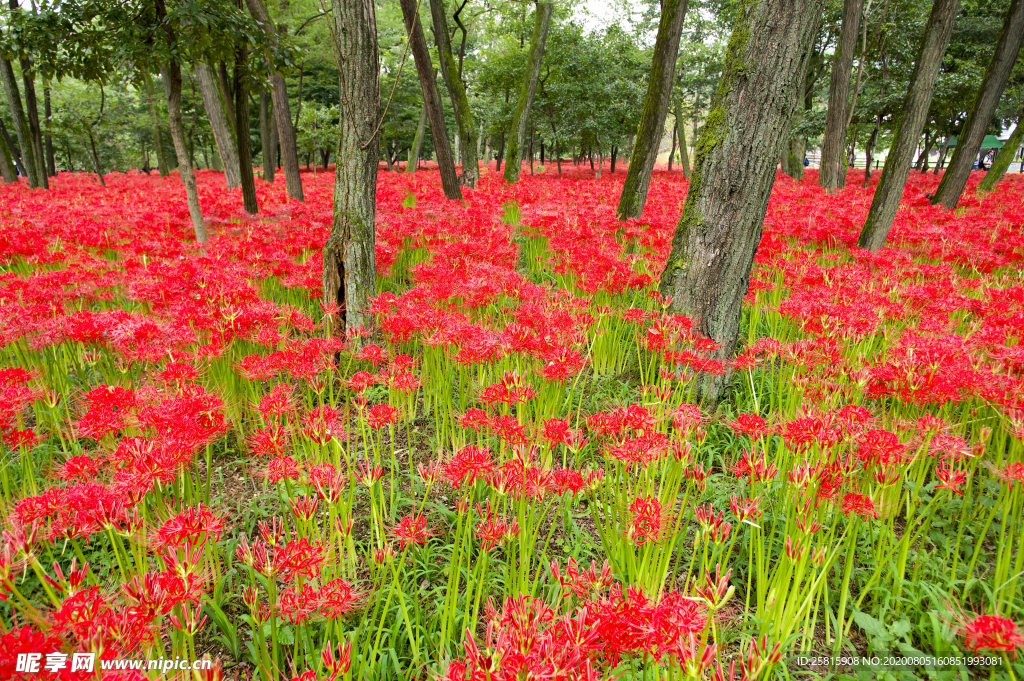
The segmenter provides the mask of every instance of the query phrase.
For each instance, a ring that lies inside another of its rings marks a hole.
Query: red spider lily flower
[[[637,544],[641,545],[649,541],[655,543],[660,542],[662,538],[661,534],[669,520],[659,500],[655,496],[637,497],[631,504],[628,510],[629,520],[629,527],[626,535]]]
[[[253,433],[249,438],[249,451],[255,456],[266,456],[279,457],[285,453],[289,445],[289,439],[286,431],[279,427],[275,426],[271,428],[260,429]]]
[[[292,386],[288,383],[278,383],[268,394],[264,396],[260,403],[257,407],[257,411],[261,414],[265,422],[269,422],[272,417],[277,417],[286,415],[292,412],[295,408]]]
[[[580,472],[569,469],[557,469],[552,472],[553,490],[556,495],[561,497],[567,494],[574,495],[582,491],[586,488],[586,484],[582,474]]]
[[[95,478],[100,469],[101,462],[85,455],[70,456],[56,471],[57,478],[68,481],[78,478],[87,479]]]
[[[309,670],[291,678],[290,681],[317,681],[317,674],[315,670]]]
[[[370,408],[367,413],[367,421],[370,428],[376,430],[388,425],[395,423],[398,415],[398,410],[388,405],[378,404]]]
[[[844,514],[848,515],[852,513],[864,517],[878,518],[878,514],[875,505],[869,497],[858,493],[850,492],[843,497],[842,507]]]
[[[753,484],[762,482],[773,479],[778,474],[778,470],[775,465],[767,461],[763,451],[755,458],[753,453],[745,450],[739,462],[729,470],[737,477],[748,477],[750,483]]]
[[[519,524],[515,519],[510,523],[497,519],[494,511],[488,502],[486,511],[477,503],[477,512],[482,518],[472,532],[482,540],[481,550],[489,551],[495,546],[519,535]]]
[[[308,583],[299,588],[287,589],[279,593],[277,605],[282,615],[290,622],[294,624],[304,623],[316,612],[320,603],[318,594]]]
[[[53,566],[56,578],[53,578],[48,575],[44,574],[43,579],[53,587],[63,591],[66,585],[70,592],[77,590],[81,585],[88,573],[89,567],[89,563],[85,562],[80,570],[77,567],[77,558],[73,558],[66,578],[58,562],[54,561]]]
[[[958,488],[966,482],[968,475],[968,471],[953,469],[947,461],[934,468],[934,472],[936,477],[941,483],[936,485],[936,489],[948,489],[953,493],[962,497],[964,492]]]
[[[760,499],[741,499],[733,494],[730,498],[730,508],[740,522],[744,522],[751,518],[755,518],[760,517],[761,513],[760,508]]]
[[[744,433],[755,439],[759,438],[767,432],[767,423],[759,415],[740,413],[736,421],[730,422],[725,422],[727,426],[737,433]]]
[[[292,540],[285,545],[276,547],[273,560],[273,568],[275,573],[280,574],[287,581],[299,576],[309,579],[316,577],[319,573],[320,565],[326,560],[323,545],[318,542],[310,543],[307,539]]]
[[[462,415],[458,419],[462,428],[471,429],[482,432],[491,425],[491,419],[486,411],[476,408],[470,408]]]
[[[353,593],[351,583],[338,577],[322,585],[318,594],[320,611],[323,616],[332,619],[341,618],[356,610],[361,604],[366,594]]]
[[[418,464],[417,471],[421,478],[427,485],[431,485],[439,479],[444,473],[444,463],[438,459]]]
[[[203,545],[207,540],[218,541],[221,535],[226,529],[224,520],[214,514],[212,510],[202,504],[198,506],[186,508],[180,513],[169,519],[152,535],[151,542],[154,548],[161,549],[169,547],[175,547]]]
[[[757,679],[765,668],[778,662],[781,656],[781,643],[776,643],[769,652],[769,644],[767,635],[763,635],[760,639],[752,639],[749,643],[745,654],[740,660],[740,669],[745,678]]]
[[[514,416],[509,415],[495,418],[491,426],[494,433],[502,440],[513,446],[526,444],[527,440],[527,436],[525,432],[525,426],[518,421]]]
[[[802,560],[807,552],[807,546],[798,540],[793,540],[788,534],[785,539],[784,551],[786,555],[790,560],[797,561]]]
[[[310,467],[308,478],[310,483],[314,488],[318,497],[327,503],[338,503],[344,492],[348,477],[344,472],[338,471],[332,464],[324,463]]]
[[[460,449],[444,467],[444,475],[457,490],[464,484],[472,485],[478,477],[483,477],[493,472],[494,468],[490,452],[487,448],[476,447],[471,445]]]
[[[606,559],[599,573],[593,560],[589,568],[581,572],[575,559],[569,557],[563,576],[557,560],[549,562],[549,569],[554,579],[564,588],[569,590],[562,594],[563,599],[574,595],[577,599],[584,600],[596,597],[607,589],[613,583],[613,576],[609,562]]]
[[[269,462],[266,468],[256,474],[270,483],[277,483],[286,479],[298,481],[301,477],[303,472],[299,464],[290,456],[286,455],[276,457]]]
[[[676,656],[681,667],[685,667],[687,675],[693,678],[702,678],[704,670],[708,669],[716,659],[717,644],[706,644],[698,646],[694,633],[690,632],[685,638],[681,637],[676,643],[673,652]]]
[[[700,428],[703,419],[698,405],[687,404],[683,404],[673,412],[672,418],[673,428],[683,434],[684,437],[688,437],[694,432]]]
[[[874,429],[868,431],[859,439],[857,453],[858,458],[862,461],[865,467],[873,464],[880,465],[890,465],[902,463],[906,447],[899,442],[895,434],[884,430]]]
[[[207,615],[200,618],[201,612],[201,607],[197,605],[192,607],[183,604],[180,609],[182,614],[180,618],[173,613],[169,615],[169,621],[173,627],[180,630],[188,635],[193,636],[199,631],[208,620]]]
[[[714,577],[707,571],[702,582],[697,583],[694,579],[693,593],[707,603],[712,610],[716,610],[730,599],[735,591],[735,587],[730,586],[731,574],[731,568],[723,576],[720,572],[720,565],[716,565]]]
[[[303,495],[293,498],[290,505],[292,514],[299,520],[308,521],[316,515],[319,503],[319,498]]]
[[[358,359],[365,361],[370,361],[374,366],[387,361],[387,357],[383,350],[377,345],[368,345],[362,349],[357,356]]]
[[[1024,464],[1017,462],[1008,464],[1004,469],[996,469],[996,476],[1002,481],[1008,484],[1011,491],[1014,483],[1024,484]]]
[[[330,672],[330,680],[344,675],[348,672],[351,664],[351,642],[338,643],[335,649],[330,641],[326,641],[321,651],[321,661],[324,668]]]
[[[710,475],[710,470],[706,469],[702,463],[699,463],[685,470],[684,475],[688,480],[696,484],[697,488],[702,492],[706,489],[707,480]]]
[[[373,487],[383,476],[384,470],[381,466],[372,464],[368,461],[361,461],[356,468],[355,479],[366,487]]]
[[[995,615],[980,615],[964,623],[961,628],[965,646],[976,653],[980,650],[989,650],[994,652],[1009,653],[1012,659],[1016,659],[1016,648],[1024,648],[1024,635],[1016,624],[1010,619]]]
[[[401,518],[397,526],[393,529],[393,533],[400,546],[400,549],[404,550],[408,544],[417,545],[425,544],[428,539],[433,535],[427,527],[427,522],[425,517],[421,514],[416,516],[408,515]]]
[[[394,551],[391,545],[387,545],[385,546],[374,549],[372,556],[374,562],[379,565],[389,562],[394,558]]]
[[[354,374],[348,383],[348,387],[357,393],[362,393],[369,387],[377,382],[376,376],[366,371],[359,371]]]
[[[660,459],[668,453],[669,447],[667,436],[661,433],[653,432],[634,437],[626,438],[618,443],[610,445],[606,451],[606,455],[625,463],[627,470],[632,463],[644,467]]]
[[[346,438],[345,428],[339,420],[337,410],[326,405],[322,405],[311,410],[304,420],[304,433],[311,439],[322,444],[333,438],[341,440]]]
[[[277,546],[283,537],[284,529],[284,523],[282,518],[278,517],[274,517],[267,521],[258,521],[257,527],[264,542],[270,546]]]
[[[733,525],[728,522],[722,522],[711,526],[708,530],[708,537],[713,543],[718,544],[724,543],[730,535]]]

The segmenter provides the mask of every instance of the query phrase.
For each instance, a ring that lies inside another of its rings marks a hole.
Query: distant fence
[[[1024,173],[1024,160],[1021,158],[1024,153],[1024,147],[1017,154],[1006,173]],[[821,153],[816,153],[810,153],[806,155],[809,168],[820,168]],[[854,168],[865,169],[867,161],[866,155],[861,154],[855,157]],[[884,164],[884,158],[880,159],[875,158],[872,162],[873,169],[880,170]],[[937,158],[931,158],[929,164],[929,169],[934,169]],[[951,154],[947,154],[946,162],[951,158]],[[915,163],[917,157],[915,154]]]

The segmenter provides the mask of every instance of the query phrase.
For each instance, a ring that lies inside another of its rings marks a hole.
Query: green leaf
[[[862,630],[871,637],[886,640],[893,638],[883,623],[864,612],[859,611],[855,611],[853,615],[853,619]]]
[[[889,630],[893,636],[902,638],[908,635],[912,629],[911,623],[905,618],[904,618],[890,625]]]

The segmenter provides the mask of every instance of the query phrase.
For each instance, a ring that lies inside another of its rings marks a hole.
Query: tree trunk
[[[881,123],[882,117],[880,114],[876,116],[876,123],[870,136],[866,148],[866,163],[864,187],[868,187],[872,171],[871,167],[874,159],[874,150],[876,145]]]
[[[505,163],[504,179],[511,184],[519,180],[521,169],[522,152],[526,144],[527,124],[536,92],[544,50],[553,8],[553,2],[537,0],[535,11],[535,22],[529,49],[524,77],[513,114],[509,134],[509,140]]]
[[[682,167],[684,178],[689,178],[691,170],[685,133],[685,127],[681,113],[681,108],[677,102],[674,111],[676,120],[677,130],[680,152],[680,163]]]
[[[920,170],[922,174],[927,173],[929,168],[929,158],[931,150],[934,144],[934,136],[930,130],[926,130],[925,135],[925,145],[921,155]]]
[[[19,174],[23,176],[28,177],[25,171],[20,154],[20,150],[18,146],[11,137],[2,118],[0,118],[0,132],[6,145],[8,150],[11,154],[11,158],[14,168],[16,176]],[[69,166],[71,162],[70,150],[68,151]]]
[[[18,183],[18,176],[12,153],[6,140],[8,136],[5,129],[0,137],[0,175],[6,183]]]
[[[612,145],[610,151],[610,173],[615,174],[615,167],[617,158],[617,154],[618,150],[616,145]]]
[[[864,225],[858,241],[860,247],[875,251],[883,247],[895,216],[909,172],[915,148],[927,118],[941,63],[950,39],[960,0],[934,0],[934,2],[912,75],[908,92],[900,109],[889,152]]]
[[[271,120],[270,99],[265,89],[261,89],[259,96],[259,118],[261,149],[263,169],[263,180],[272,184],[274,180],[274,150],[271,138],[271,129],[273,125]]]
[[[87,128],[87,134],[91,155],[94,165],[94,170],[101,186],[106,186],[102,170],[101,163],[91,128]]]
[[[31,133],[22,104],[19,90],[11,62],[6,59],[0,59],[0,78],[2,78],[6,96],[21,155],[22,164],[29,180],[30,187],[34,188],[41,186],[40,175],[40,166],[37,159]]]
[[[971,112],[960,135],[951,160],[932,201],[951,209],[956,207],[971,171],[974,159],[978,153],[987,130],[993,119],[996,107],[1007,84],[1024,39],[1024,0],[1012,0],[992,58]]]
[[[667,171],[671,174],[676,146],[678,127],[678,119],[673,125],[671,136],[671,146],[667,166]]]
[[[666,116],[671,96],[679,45],[683,23],[687,10],[687,0],[661,0],[661,17],[655,45],[645,102],[617,209],[618,219],[640,218],[645,205],[651,177],[663,136]]]
[[[292,124],[286,84],[283,76],[280,71],[273,71],[271,75],[273,110],[280,145],[281,161],[286,183],[287,196],[299,201],[304,201],[304,197],[297,151],[296,133]],[[266,33],[272,45],[277,46],[277,33],[262,0],[245,0],[248,9]],[[348,112],[342,111],[342,118]]]
[[[335,179],[333,227],[323,251],[323,301],[326,306],[340,308],[336,317],[327,319],[328,333],[344,337],[346,330],[369,326],[373,319],[367,307],[375,294],[375,203],[379,155],[379,135],[376,122],[380,113],[379,61],[374,3],[360,0],[332,0],[336,45],[340,70],[341,101],[347,103],[340,120]]]
[[[406,168],[406,172],[414,173],[417,169],[423,140],[425,135],[425,131],[427,119],[427,111],[425,105],[421,109],[421,116],[410,152],[410,156]]]
[[[462,197],[444,117],[442,104],[423,31],[421,22],[417,13],[417,0],[400,0],[402,12],[423,95],[424,102],[431,128],[431,133],[440,173],[443,191],[448,199],[461,201]]]
[[[169,170],[163,142],[162,132],[152,85],[152,80],[148,70],[143,69],[143,82],[154,142],[154,146],[157,158],[157,162],[160,176],[166,178],[169,174]]]
[[[43,90],[44,96],[44,117],[46,125],[46,131],[44,135],[44,147],[46,171],[49,176],[56,177],[56,173],[54,150],[52,137],[49,131],[51,125],[52,117],[50,94],[50,89],[48,85],[45,85]]]
[[[940,150],[938,158],[933,171],[933,175],[939,175],[941,169],[943,168],[948,149],[949,138],[947,136],[944,141]]]
[[[234,115],[244,211],[250,214],[256,214],[258,210],[253,171],[249,122],[249,87],[248,52],[245,40],[238,40],[236,44],[234,74],[234,96],[235,100]]]
[[[239,154],[232,123],[228,116],[217,80],[217,76],[208,64],[200,61],[195,63],[195,71],[203,103],[223,167],[227,187],[231,189],[240,186],[241,180]]]
[[[45,189],[49,188],[48,178],[46,170],[44,148],[39,120],[37,99],[35,93],[34,76],[31,63],[27,57],[20,57],[20,64],[25,95],[24,103],[25,121],[27,126],[28,138],[27,142],[32,146],[32,156],[35,162],[35,166],[37,185]],[[19,0],[9,0],[9,8],[13,14],[17,14],[21,12]],[[19,141],[24,152],[25,142]]]
[[[659,285],[661,296],[673,298],[672,309],[693,319],[695,330],[716,341],[715,358],[726,362],[734,355],[739,331],[742,301],[748,290],[753,260],[762,235],[763,224],[778,162],[802,89],[802,83],[822,17],[823,0],[758,0],[740,4],[729,42],[723,75],[697,145],[696,159],[683,210],[673,238],[672,248]],[[718,401],[726,381],[724,377],[708,377],[701,389],[705,400]]]
[[[833,59],[825,131],[819,175],[819,185],[827,190],[834,190],[845,186],[845,160],[844,155],[847,132],[847,112],[852,64],[858,40],[864,0],[844,0],[841,34]]]
[[[987,172],[978,187],[978,191],[992,191],[1005,174],[1013,160],[1024,136],[1024,106],[1019,112],[1015,129],[995,158],[991,167]]]
[[[505,144],[505,133],[501,132],[499,135],[499,145],[497,154],[496,159],[496,172],[501,172],[501,167],[503,160],[504,156]]]
[[[208,237],[198,198],[197,186],[187,145],[182,117],[181,102],[182,76],[180,66],[176,61],[171,60],[164,74],[164,78],[168,100],[169,127],[178,163],[179,174],[186,189],[187,202],[196,240],[201,245],[208,243]],[[168,34],[168,41],[173,47],[176,42],[176,37],[170,25],[166,23],[166,12],[162,11],[164,6],[163,0],[156,0],[158,22],[164,24],[164,29]]]

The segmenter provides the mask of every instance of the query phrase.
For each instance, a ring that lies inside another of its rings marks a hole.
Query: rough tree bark
[[[169,173],[168,165],[163,143],[163,139],[159,116],[157,112],[156,101],[153,91],[152,80],[148,71],[144,69],[142,74],[143,82],[154,142],[154,146],[156,153],[159,173],[161,177],[167,177]]]
[[[447,199],[462,200],[462,195],[457,176],[450,142],[444,118],[443,108],[420,19],[417,12],[417,0],[400,0],[403,17],[421,86],[424,102],[431,128],[431,133],[440,173],[443,191]]]
[[[275,149],[271,137],[271,131],[273,124],[271,120],[270,99],[266,91],[261,89],[259,97],[259,118],[261,149],[263,160],[263,180],[269,183],[274,181]]]
[[[684,178],[689,178],[691,171],[686,139],[685,132],[685,126],[683,122],[681,106],[677,102],[674,108],[674,113],[676,120],[678,141],[680,150],[680,163],[682,167]]]
[[[1012,0],[993,55],[976,99],[956,145],[953,155],[936,191],[932,203],[940,203],[947,208],[954,209],[957,205],[973,166],[973,160],[977,157],[984,137],[993,119],[997,105],[1007,84],[1024,39],[1024,0]]]
[[[273,110],[280,146],[281,163],[285,178],[287,195],[293,199],[300,201],[304,200],[297,149],[296,133],[292,124],[286,84],[282,72],[274,70],[271,74]],[[247,8],[267,34],[272,44],[277,43],[277,32],[264,5],[262,0],[245,0]]]
[[[44,119],[47,130],[44,134],[44,148],[46,172],[49,176],[56,177],[55,157],[52,137],[49,130],[52,119],[52,115],[50,95],[50,89],[48,85],[44,85]]]
[[[617,210],[618,219],[640,218],[644,208],[652,174],[663,135],[666,117],[670,101],[683,22],[687,9],[687,0],[662,0],[660,21],[652,60],[651,71],[645,101]]]
[[[4,135],[0,135],[0,175],[5,183],[18,183],[18,176],[12,153],[7,143]]]
[[[725,361],[734,355],[739,331],[742,300],[748,290],[753,259],[762,236],[763,223],[778,161],[802,90],[802,84],[822,15],[823,0],[747,0],[739,4],[728,47],[724,72],[697,146],[695,163],[684,207],[673,238],[672,249],[660,280],[660,294],[673,298],[673,309],[692,318],[695,329],[717,343],[716,357]],[[709,377],[701,387],[705,400],[718,400],[727,378]]]
[[[323,251],[323,303],[329,309],[337,305],[339,313],[327,319],[328,333],[344,335],[346,330],[369,325],[373,317],[368,310],[369,301],[375,294],[375,201],[379,154],[378,118],[380,112],[379,64],[374,3],[370,0],[332,0],[335,48],[338,58],[342,108],[336,164],[333,227]]]
[[[544,50],[553,8],[553,2],[543,2],[537,1],[535,12],[535,22],[528,55],[525,75],[521,85],[509,132],[509,139],[504,161],[504,179],[511,184],[518,181],[521,170],[522,153],[527,141],[527,125],[530,112],[536,92]]]
[[[423,140],[424,139],[427,120],[427,115],[426,106],[421,107],[421,114],[419,122],[410,151],[409,159],[407,163],[406,172],[415,173],[417,169]]]
[[[204,106],[223,167],[227,188],[237,188],[242,181],[239,169],[239,153],[232,124],[228,117],[217,81],[217,76],[208,64],[200,61],[195,64],[195,71]]]
[[[671,133],[671,144],[670,153],[668,157],[667,171],[672,172],[673,161],[675,153],[677,141],[678,119],[673,125]]]
[[[451,47],[444,0],[430,0],[434,32],[441,72],[451,97],[453,110],[458,128],[461,145],[462,174],[460,180],[464,186],[475,188],[479,180],[477,132],[472,115],[465,86],[460,74],[460,69],[454,58]]]
[[[864,0],[844,0],[841,34],[833,60],[825,131],[819,175],[819,185],[827,190],[834,190],[845,186],[845,145],[847,136],[849,91],[852,66],[858,40]]]
[[[997,183],[1001,180],[1011,164],[1024,137],[1024,105],[1019,110],[1015,129],[995,158],[992,165],[979,185],[978,191],[992,191]]]
[[[32,137],[22,104],[19,90],[11,62],[6,59],[0,59],[0,79],[2,79],[10,114],[21,154],[21,161],[29,180],[30,187],[36,188],[42,185],[39,178],[41,171],[39,160],[35,153],[35,146],[32,142]]]
[[[250,79],[248,65],[248,52],[245,40],[238,40],[236,44],[234,72],[234,116],[241,184],[244,210],[250,214],[257,214],[258,206],[254,181],[249,124],[249,89]]]
[[[961,0],[935,0],[911,77],[908,92],[899,111],[892,142],[870,209],[858,241],[860,247],[875,251],[882,248],[893,223],[908,175],[917,143],[927,118],[943,56],[948,45]]]

